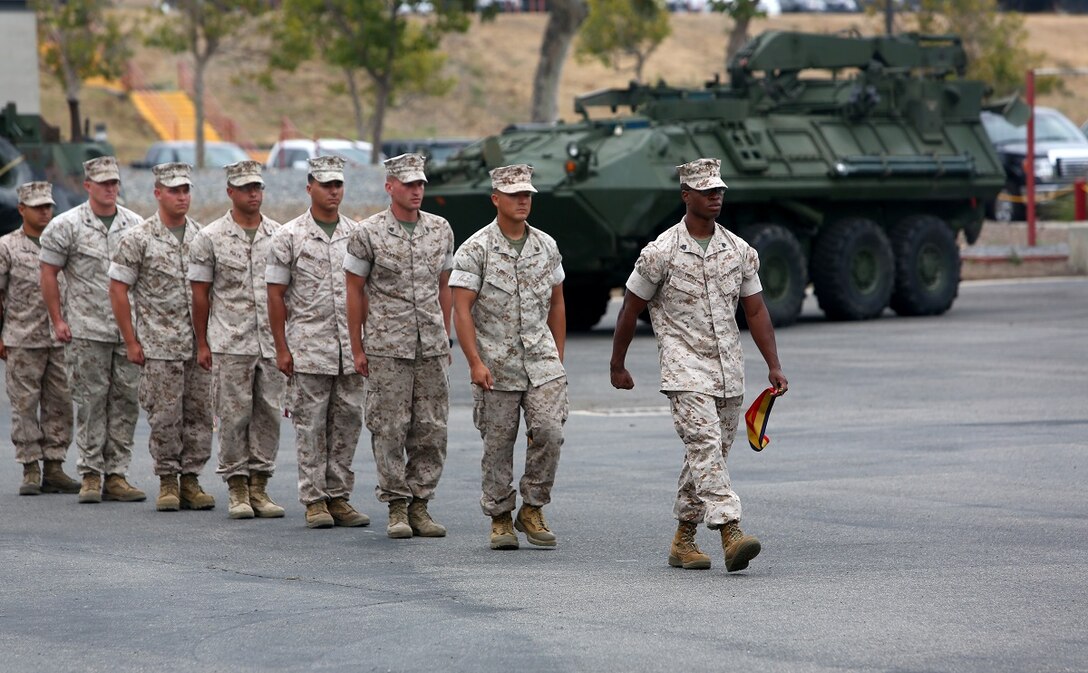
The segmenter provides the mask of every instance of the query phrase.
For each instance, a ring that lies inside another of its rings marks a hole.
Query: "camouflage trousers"
[[[215,353],[213,357],[212,382],[214,411],[219,420],[218,433],[218,468],[216,472],[226,480],[233,476],[248,475],[252,473],[273,473],[280,437],[280,421],[283,409],[286,379],[278,369],[274,359],[264,359],[258,356],[235,355]]]
[[[741,502],[731,487],[727,464],[728,453],[737,433],[743,397],[719,397],[693,392],[668,392],[675,428],[686,449],[684,462],[679,479],[674,515],[678,521],[690,523],[705,522],[707,526],[717,528],[730,521],[739,521],[741,516]]]
[[[365,410],[366,425],[370,432],[378,479],[375,493],[381,502],[413,499],[430,500],[433,496],[444,466],[447,446],[447,428],[449,408],[448,356],[426,357],[413,358],[369,357],[369,376],[367,382]]]
[[[146,412],[150,429],[149,450],[154,463],[154,475],[199,474],[211,456],[212,420],[210,399],[211,375],[197,364],[194,357],[188,360],[165,360],[149,359],[145,362],[139,388],[140,403]]]
[[[362,427],[365,378],[355,373],[334,375],[296,373],[288,382],[288,405],[296,432],[296,447],[298,455],[299,487],[300,502],[305,505],[338,497],[349,498],[354,487],[354,473],[351,468]]]
[[[476,385],[472,386],[474,403],[473,420],[483,439],[481,506],[485,515],[493,517],[513,510],[516,505],[516,494],[513,488],[513,448],[518,436],[520,416],[523,409],[528,439],[524,472],[519,485],[524,503],[541,507],[549,503],[563,441],[563,428],[569,412],[569,404],[566,378],[562,377],[526,391],[488,391]]]
[[[123,343],[102,342],[73,338],[66,349],[70,391],[76,407],[76,442],[79,452],[77,467],[80,474],[126,474],[131,460],[134,431],[139,414],[138,397],[138,386],[141,374],[140,367],[128,361]]]
[[[73,429],[72,399],[69,391],[63,347],[45,348],[29,348],[7,347],[6,386],[11,405],[12,423],[11,439],[15,449],[16,460],[22,464],[44,460],[64,460],[72,439]]]

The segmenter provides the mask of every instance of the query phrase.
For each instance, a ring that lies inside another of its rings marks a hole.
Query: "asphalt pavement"
[[[716,539],[703,528],[698,539],[715,563],[707,572],[667,567],[673,495],[682,453],[657,384],[656,348],[651,333],[643,327],[629,352],[636,391],[615,391],[606,378],[617,302],[598,331],[569,338],[567,354],[572,412],[549,517],[559,548],[491,552],[478,502],[480,442],[472,423],[467,372],[459,353],[455,358],[448,462],[432,511],[451,531],[446,539],[388,540],[385,511],[373,497],[374,469],[365,432],[355,460],[357,506],[375,520],[368,529],[307,530],[296,494],[292,428],[285,422],[272,496],[289,509],[285,519],[232,521],[226,517],[226,489],[209,468],[203,480],[218,500],[212,512],[156,513],[145,419],[138,424],[131,478],[150,495],[148,503],[77,505],[75,496],[18,497],[19,467],[9,456],[0,467],[0,671],[611,671],[920,672],[1086,671],[1088,661],[1088,278],[964,283],[952,311],[941,317],[833,323],[824,320],[810,297],[799,325],[778,331],[778,346],[792,390],[773,408],[765,451],[754,453],[739,436],[728,464],[744,508],[744,527],[763,541],[763,552],[745,572],[726,574]],[[749,397],[766,385],[766,370],[745,334]],[[6,396],[0,404],[0,438],[11,434]],[[75,448],[65,467],[74,473]]]

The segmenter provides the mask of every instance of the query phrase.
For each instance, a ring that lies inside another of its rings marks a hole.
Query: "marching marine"
[[[264,276],[273,233],[281,225],[261,214],[265,186],[259,162],[248,160],[226,166],[226,192],[232,204],[228,213],[201,229],[191,246],[188,274],[193,296],[193,323],[199,366],[212,372],[212,396],[214,411],[219,420],[218,472],[229,485],[229,518],[284,517],[284,509],[270,499],[265,488],[275,469],[286,377],[276,367],[275,350],[268,321],[267,294]]]
[[[279,371],[288,377],[287,401],[296,433],[300,501],[306,508],[306,521],[309,528],[368,526],[370,518],[354,509],[348,502],[355,482],[351,466],[362,427],[365,379],[354,370],[347,319],[345,274],[342,270],[349,240],[360,225],[338,211],[344,192],[343,158],[336,156],[310,158],[307,189],[312,205],[304,214],[284,224],[274,234],[266,272],[269,317]]]
[[[562,361],[566,332],[562,258],[552,237],[527,223],[532,201],[531,166],[521,164],[492,169],[492,199],[498,217],[466,240],[456,252],[451,280],[457,336],[470,368],[474,406],[473,417],[483,441],[481,507],[492,520],[490,543],[491,549],[518,549],[516,529],[524,533],[532,545],[555,547],[557,538],[547,525],[542,508],[550,502],[569,407],[566,376]],[[514,521],[511,516],[517,501],[513,486],[513,450],[523,409],[529,442],[520,487],[523,503]]]
[[[130,485],[125,476],[131,461],[133,437],[139,411],[137,396],[140,368],[129,361],[110,305],[108,269],[123,234],[142,222],[139,215],[117,204],[120,187],[120,174],[115,156],[104,156],[83,162],[88,201],[55,217],[40,236],[41,291],[57,341],[65,343],[70,389],[76,408],[75,434],[79,457],[76,466],[82,477],[79,503],[97,503],[103,500],[144,501],[147,495]],[[59,274],[63,271],[66,284],[62,305]]]
[[[20,495],[35,495],[41,493],[78,493],[81,484],[67,476],[62,469],[72,437],[73,414],[63,346],[50,332],[49,320],[40,289],[39,238],[51,218],[54,205],[51,185],[47,182],[30,182],[17,187],[18,209],[23,222],[20,228],[0,238],[0,358],[6,361],[6,384],[12,412],[12,442],[15,447],[16,460],[23,465],[23,480],[19,490]]]
[[[448,281],[453,259],[454,235],[447,220],[420,210],[425,185],[424,156],[406,153],[383,162],[387,170],[385,188],[392,202],[389,208],[365,220],[350,239],[344,264],[348,291],[348,327],[356,372],[368,377],[364,419],[371,434],[378,477],[377,498],[389,506],[388,536],[394,538],[445,536],[447,530],[430,517],[427,502],[433,498],[446,457],[449,404],[448,368],[450,353],[449,335],[451,298]],[[368,305],[367,325],[371,328],[361,332]]]
[[[154,193],[159,211],[123,236],[109,270],[111,280],[110,297],[117,323],[124,339],[129,360],[143,369],[138,395],[150,427],[149,449],[161,484],[155,508],[160,511],[205,510],[214,508],[214,498],[202,490],[197,477],[210,457],[212,422],[209,400],[210,374],[196,363],[191,312],[192,298],[187,276],[190,248],[201,226],[187,215],[191,201],[191,166],[182,162],[154,165]]]

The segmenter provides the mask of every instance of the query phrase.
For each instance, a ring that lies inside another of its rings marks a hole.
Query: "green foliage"
[[[618,70],[622,68],[624,59],[631,59],[637,81],[642,81],[642,68],[648,58],[671,32],[668,13],[660,3],[653,0],[589,0],[589,15],[580,28],[576,56],[581,60],[595,59],[604,65]]]
[[[921,0],[919,11],[912,14],[899,14],[900,20],[904,18],[908,29],[927,34],[954,34],[961,37],[968,59],[967,78],[984,81],[992,87],[994,97],[1001,97],[1024,91],[1026,70],[1041,65],[1044,56],[1027,49],[1028,33],[1021,13],[998,11],[997,0]],[[1037,93],[1046,93],[1061,87],[1056,78],[1036,78]],[[883,12],[883,3],[871,6],[871,11]]]
[[[35,0],[33,6],[37,14],[39,41],[42,46],[42,60],[47,72],[57,78],[70,96],[78,91],[82,82],[93,77],[117,78],[123,74],[131,51],[126,34],[117,20],[106,15],[107,0]]]
[[[713,0],[709,3],[712,11],[724,13],[736,22],[740,22],[749,23],[752,19],[765,17],[766,13],[760,10],[758,6],[758,0]]]
[[[144,38],[147,45],[175,53],[189,52],[200,61],[207,61],[228,41],[231,36],[243,28],[248,18],[262,12],[266,5],[260,0],[174,0],[172,9],[163,19],[156,22]]]

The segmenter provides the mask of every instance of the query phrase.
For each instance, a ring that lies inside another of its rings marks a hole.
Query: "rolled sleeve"
[[[112,262],[107,273],[112,280],[116,280],[130,286],[134,285],[139,276],[136,270],[116,262]]]
[[[565,271],[561,263],[552,271],[552,285],[555,286],[561,284],[565,279]]]
[[[213,282],[214,276],[214,271],[212,267],[208,265],[190,262],[187,276],[189,281],[209,283]]]
[[[355,256],[349,252],[345,256],[343,264],[344,270],[358,276],[365,278],[369,276],[372,266],[370,262]]]
[[[755,275],[742,281],[739,293],[741,297],[747,297],[758,293],[762,291],[762,286],[758,275]]]
[[[637,270],[632,272],[625,285],[628,290],[645,301],[650,301],[656,294],[659,286],[644,278]]]
[[[270,263],[266,266],[265,279],[266,284],[272,284],[289,285],[292,277],[290,268],[276,263]]]
[[[39,261],[57,267],[62,267],[66,266],[68,257],[67,253],[42,246],[39,253]]]
[[[451,287],[459,287],[471,290],[475,292],[479,292],[482,286],[482,277],[477,274],[462,270],[452,270],[448,284]]]

